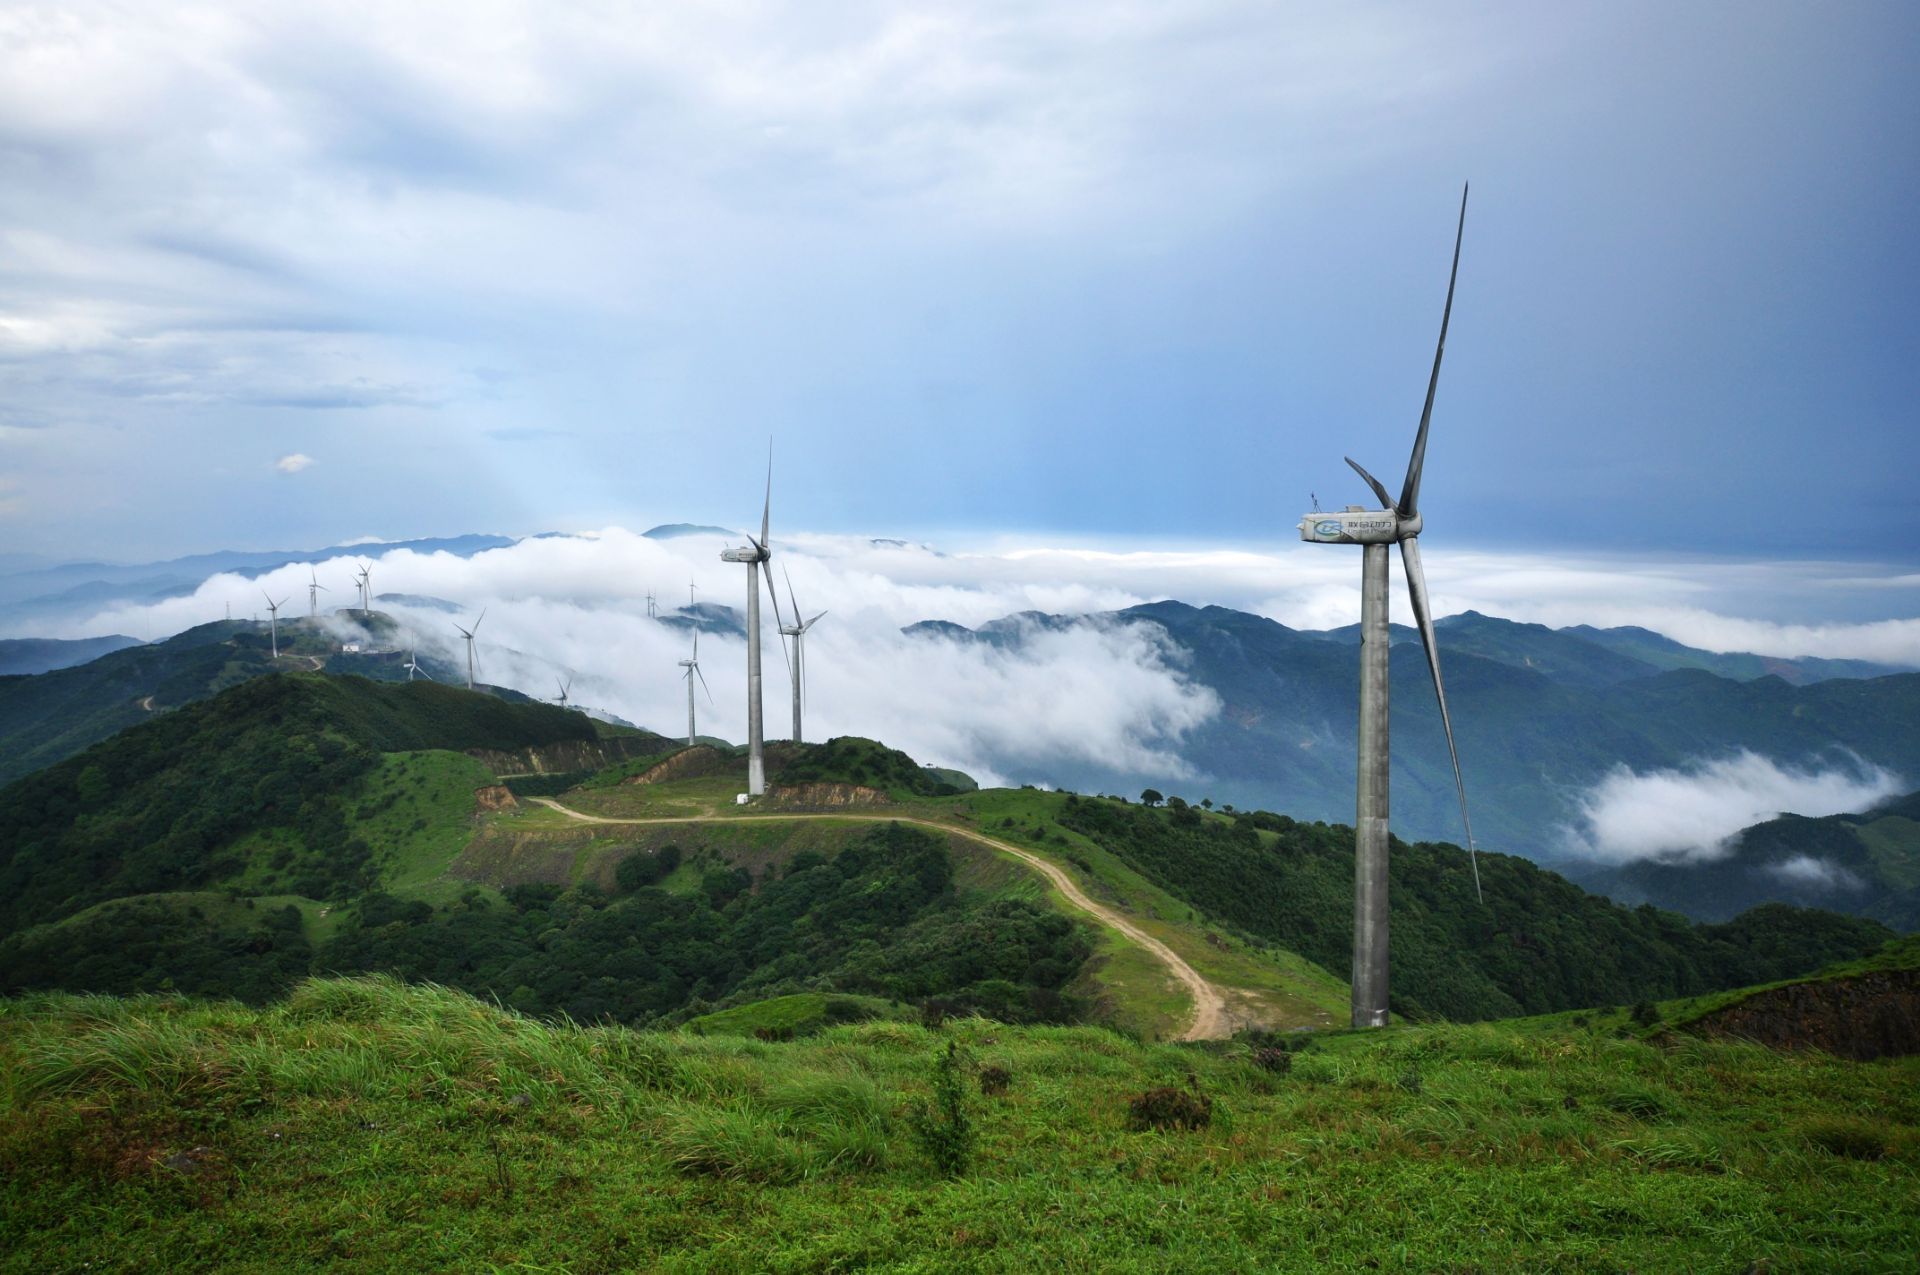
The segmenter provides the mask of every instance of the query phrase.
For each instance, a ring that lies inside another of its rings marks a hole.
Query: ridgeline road
[[[552,798],[534,796],[531,800],[578,822],[615,825],[649,825],[748,822],[787,822],[810,819],[905,823],[968,839],[1015,858],[1042,874],[1073,907],[1087,914],[1155,956],[1188,991],[1194,1004],[1192,1014],[1181,1040],[1223,1039],[1232,1033],[1224,995],[1165,943],[1149,934],[1114,911],[1090,899],[1065,870],[1047,860],[1017,846],[962,827],[936,821],[897,815],[859,814],[792,814],[721,817],[693,816],[645,818],[610,818],[585,814],[566,807]]]

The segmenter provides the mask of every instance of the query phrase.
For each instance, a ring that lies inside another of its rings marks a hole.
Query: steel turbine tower
[[[760,797],[765,791],[764,747],[762,705],[761,633],[759,601],[763,565],[770,560],[769,534],[771,474],[771,450],[770,446],[765,499],[760,539],[749,536],[749,546],[725,549],[720,556],[722,561],[747,565],[748,589],[746,626],[748,673],[748,796]],[[765,584],[778,613],[777,594],[769,577]]]
[[[270,611],[270,639],[272,658],[277,659],[277,610],[288,601],[286,597],[275,603],[268,594],[263,591],[263,597],[268,603]]]
[[[794,622],[790,625],[781,624],[779,631],[784,637],[792,638],[792,653],[790,671],[793,694],[793,741],[798,743],[803,741],[802,727],[804,692],[804,668],[803,639],[812,626],[828,613],[823,611],[803,623],[800,619],[801,614],[791,583],[790,577],[786,577]]]
[[[461,633],[467,644],[467,689],[471,690],[475,689],[475,671],[474,648],[475,635],[486,613],[484,607],[472,629],[467,629],[455,623],[454,627]]]
[[[317,592],[322,591],[331,591],[325,586],[319,586],[317,582],[317,573],[310,567],[310,618],[317,617]]]
[[[1356,851],[1351,1018],[1353,1027],[1384,1026],[1388,1019],[1389,681],[1388,546],[1399,544],[1414,613],[1438,700],[1460,802],[1478,898],[1480,887],[1463,783],[1442,681],[1432,617],[1417,541],[1423,529],[1418,500],[1430,421],[1445,345],[1464,226],[1466,194],[1464,190],[1440,335],[1419,427],[1400,497],[1395,501],[1382,483],[1349,457],[1347,461],[1383,503],[1379,512],[1352,505],[1340,513],[1309,513],[1298,525],[1304,542],[1363,545],[1360,696],[1356,814]]]
[[[693,648],[691,658],[679,662],[680,667],[688,671],[683,675],[687,684],[688,708],[688,746],[694,746],[697,736],[695,713],[694,682],[696,676],[711,705],[712,701],[710,690],[704,680],[704,675],[699,672],[698,651],[698,641],[699,629],[696,623],[693,629]]]

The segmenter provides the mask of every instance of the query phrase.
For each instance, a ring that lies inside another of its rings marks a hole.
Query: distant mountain
[[[698,603],[657,616],[657,622],[665,626],[689,632],[696,626],[707,635],[719,634],[744,639],[746,628],[742,615],[733,608],[718,603]]]
[[[1643,861],[1621,866],[1569,863],[1561,866],[1562,873],[1587,888],[1629,905],[1648,903],[1705,921],[1723,921],[1761,903],[1783,902],[1867,917],[1904,932],[1920,931],[1920,792],[1860,813],[1817,818],[1788,815],[1747,828],[1730,840],[1723,856],[1707,861]]]
[[[672,539],[696,535],[709,535],[737,539],[740,533],[727,529],[710,525],[682,523],[673,523],[654,526],[641,534],[646,537],[659,540]]]
[[[140,640],[126,635],[111,635],[102,637],[75,639],[0,639],[0,675],[31,675],[83,664],[111,652],[142,644]]]
[[[459,536],[343,545],[307,550],[221,551],[141,564],[71,563],[0,574],[0,624],[11,618],[79,614],[113,602],[158,600],[191,593],[210,576],[222,572],[260,574],[292,563],[325,561],[332,558],[377,555],[401,549],[422,553],[444,552],[462,557],[515,544],[514,538],[471,533]]]
[[[1795,684],[1838,678],[1870,678],[1906,670],[1865,661],[1808,657],[1782,658],[1743,653],[1717,653],[1691,648],[1655,632],[1637,627],[1598,629],[1583,625],[1561,630],[1662,670],[1696,668],[1743,681],[1771,675]]]
[[[1815,764],[1837,746],[1902,775],[1920,775],[1920,674],[1896,674],[1869,680],[1831,679],[1797,687],[1774,675],[1741,682],[1693,668],[1613,680],[1629,670],[1617,653],[1573,635],[1478,616],[1450,620],[1441,643],[1449,697],[1477,833],[1485,845],[1550,863],[1567,857],[1561,828],[1578,815],[1575,798],[1618,765],[1642,770],[1677,766],[1746,749],[1782,762]],[[1220,697],[1220,713],[1182,738],[1161,742],[1196,774],[1141,773],[1064,760],[1028,777],[1085,792],[1137,793],[1143,785],[1312,819],[1351,820],[1358,686],[1354,653],[1334,634],[1301,632],[1244,612],[1166,601],[1087,618],[1028,613],[969,630],[946,624],[918,625],[908,631],[931,640],[969,640],[1015,647],[1039,630],[1081,624],[1154,623],[1184,652],[1177,673]],[[1457,798],[1425,661],[1417,645],[1402,642],[1392,650],[1393,827],[1408,838],[1462,839]]]
[[[1444,656],[1459,651],[1538,671],[1560,682],[1597,687],[1679,669],[1698,669],[1741,682],[1773,675],[1797,686],[1836,678],[1870,678],[1914,670],[1864,661],[1804,657],[1788,658],[1739,653],[1719,653],[1693,648],[1643,628],[1628,627],[1601,629],[1585,625],[1554,629],[1468,611],[1436,621]],[[1360,627],[1356,624],[1317,633],[1328,640],[1357,644]],[[1418,642],[1418,632],[1409,626],[1391,625],[1392,644]]]

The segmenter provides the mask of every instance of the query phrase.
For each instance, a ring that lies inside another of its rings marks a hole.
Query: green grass
[[[684,1030],[696,1035],[753,1035],[764,1032],[806,1035],[836,1023],[911,1016],[908,1008],[882,998],[844,994],[800,993],[756,1001],[689,1020]]]
[[[1664,1048],[1601,1030],[1448,1026],[1327,1035],[1277,1073],[1253,1065],[1245,1046],[1154,1046],[1097,1028],[1014,1028],[968,1019],[939,1032],[892,1020],[833,1026],[794,1043],[535,1023],[452,992],[370,979],[313,981],[264,1010],[163,998],[32,997],[0,1006],[0,1270],[428,1270],[898,1271],[1439,1269],[1460,1270],[1912,1270],[1920,1219],[1920,1059],[1863,1064],[1694,1039]],[[947,1040],[1012,1077],[1005,1096],[969,1099],[979,1144],[967,1175],[947,1182],[924,1160],[905,1122]],[[1159,1085],[1199,1089],[1214,1101],[1211,1126],[1194,1131],[1130,1133],[1126,1098]]]
[[[379,766],[363,785],[361,797],[349,807],[349,834],[363,838],[373,847],[387,890],[430,899],[434,892],[425,887],[441,879],[471,836],[476,789],[494,782],[491,773],[479,761],[460,753],[438,750],[382,754]]]

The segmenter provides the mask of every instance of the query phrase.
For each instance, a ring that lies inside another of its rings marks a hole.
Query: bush
[[[1652,1027],[1661,1021],[1657,1008],[1649,1000],[1643,999],[1633,1006],[1630,1015],[1633,1022],[1642,1027]]]
[[[1168,1086],[1149,1090],[1129,1099],[1129,1128],[1139,1132],[1148,1129],[1203,1128],[1211,1123],[1213,1101],[1203,1094]]]
[[[936,1055],[932,1103],[922,1100],[909,1115],[909,1125],[916,1142],[942,1176],[954,1179],[964,1175],[970,1164],[975,1138],[961,1075],[965,1065],[957,1043],[950,1040],[944,1053]]]
[[[1255,1065],[1270,1073],[1283,1074],[1291,1070],[1293,1059],[1292,1054],[1284,1048],[1272,1047],[1264,1047],[1255,1051],[1252,1058]]]
[[[1824,1118],[1807,1123],[1801,1131],[1809,1144],[1840,1157],[1866,1161],[1879,1160],[1887,1154],[1888,1147],[1884,1132],[1869,1121],[1851,1118]]]
[[[979,1083],[982,1094],[990,1096],[1004,1095],[1010,1087],[1012,1076],[1009,1069],[998,1065],[987,1065],[982,1067],[979,1073]]]

